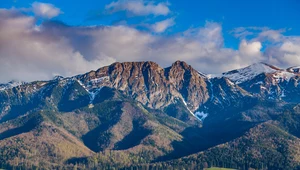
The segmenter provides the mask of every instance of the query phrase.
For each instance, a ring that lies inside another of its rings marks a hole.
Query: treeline
[[[80,163],[64,165],[58,165],[56,166],[52,165],[46,166],[48,165],[43,165],[39,167],[33,165],[31,166],[24,164],[17,166],[11,166],[7,164],[0,164],[0,169],[15,170],[26,170],[31,169],[33,170],[44,169],[71,170],[83,170],[87,169],[98,170],[152,170],[201,170],[206,168],[215,167],[219,167],[236,169],[243,170],[284,170],[288,169],[293,170],[300,170],[300,166],[293,167],[269,166],[266,164],[260,163],[260,167],[254,167],[252,163],[237,164],[229,162],[221,161],[214,161],[202,162],[199,160],[178,160],[174,161],[165,162],[157,163],[148,163],[136,165],[128,165],[126,166],[118,164],[89,164],[91,163],[84,164]]]
[[[286,143],[282,143],[276,150],[267,150],[259,148],[255,148],[257,152],[264,156],[260,157],[256,156],[251,152],[247,153],[245,150],[249,149],[241,146],[251,146],[248,140],[240,140],[238,145],[232,144],[225,145],[221,147],[216,147],[202,153],[193,155],[179,159],[162,162],[149,163],[149,159],[145,156],[152,154],[147,152],[137,154],[115,151],[103,151],[91,157],[85,158],[76,158],[66,161],[65,164],[49,164],[41,163],[34,165],[33,163],[23,159],[14,159],[19,161],[13,165],[18,165],[16,166],[12,166],[0,159],[0,169],[13,169],[17,170],[34,169],[53,169],[82,170],[86,169],[101,170],[116,170],[118,169],[125,170],[192,170],[203,169],[211,167],[219,167],[243,170],[287,170],[285,169],[294,170],[300,170],[300,165],[295,162],[293,162]]]

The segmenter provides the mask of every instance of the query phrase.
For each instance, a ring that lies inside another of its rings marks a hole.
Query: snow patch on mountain
[[[187,109],[190,113],[190,114],[196,118],[200,121],[203,122],[204,120],[204,119],[209,115],[203,112],[198,112],[194,113],[188,108],[187,104],[183,98],[182,100]]]
[[[281,98],[286,97],[284,90],[282,90],[281,94],[280,98],[281,96]]]
[[[293,77],[296,75],[293,73],[292,73],[285,71],[281,71],[277,72],[273,74],[273,79],[274,77],[276,82],[280,82],[285,80],[288,81]]]
[[[89,92],[90,96],[90,102],[91,104],[94,100],[97,94],[99,94],[102,88],[102,87],[95,89]]]
[[[90,99],[90,104],[92,104],[94,100],[96,95],[99,93],[102,88],[101,86],[99,89],[93,90],[90,91],[81,81],[77,80],[77,81],[85,90],[89,95]]]
[[[89,93],[89,91],[87,87],[79,80],[76,81],[83,87],[85,91]]]
[[[108,81],[109,79],[109,77],[107,76],[103,76],[105,77],[101,77],[95,78],[90,80],[86,83],[85,84],[79,80],[76,81],[84,88],[87,93],[88,91],[88,93],[90,97],[90,104],[92,104],[95,98],[99,93],[103,87],[104,86],[99,86],[99,84],[100,84],[104,81]]]
[[[90,88],[94,86],[95,85],[102,83],[104,81],[108,81],[109,80],[109,76],[105,76],[103,77],[95,78],[88,81],[87,83],[87,87]]]
[[[183,98],[182,100],[183,102],[189,112],[194,116],[194,113],[188,108],[187,104]]]
[[[201,112],[197,111],[195,114],[195,115],[199,120],[203,122],[204,120],[208,115],[208,113],[204,113],[202,110]]]

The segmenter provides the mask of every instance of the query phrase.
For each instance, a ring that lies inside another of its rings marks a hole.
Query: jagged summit
[[[180,66],[187,69],[187,68],[192,66],[188,65],[185,61],[183,61],[178,60],[174,62],[171,67],[178,66]]]
[[[148,66],[155,67],[160,67],[156,62],[150,61],[137,61],[135,62],[117,62],[110,64],[112,65],[110,65],[106,67],[115,68],[121,67],[125,68],[133,66],[136,66],[141,68],[144,67],[150,67]]]
[[[243,68],[233,70],[219,74],[205,74],[200,71],[202,70],[197,70],[184,61],[178,60],[173,63],[169,67],[163,68],[155,62],[151,61],[146,61],[124,62],[116,62],[106,66],[100,68],[95,71],[91,71],[83,75],[93,75],[98,76],[94,74],[97,73],[102,72],[105,70],[109,71],[118,70],[118,71],[125,70],[129,68],[138,68],[141,70],[145,70],[149,69],[156,70],[163,70],[167,73],[170,69],[187,70],[185,71],[195,72],[199,75],[204,78],[225,77],[229,78],[232,81],[237,84],[244,82],[262,73],[288,72],[297,74],[300,73],[300,66],[296,66],[290,67],[286,69],[282,69],[264,62],[258,62]],[[23,82],[12,81],[4,84],[0,84],[1,86],[8,85],[17,85],[16,84],[20,85],[25,83]],[[61,80],[66,78],[64,76],[57,75],[52,78],[52,80]],[[81,75],[77,75],[73,77],[80,77]],[[7,86],[10,87],[15,87],[13,86]],[[100,76],[102,75],[97,75]]]

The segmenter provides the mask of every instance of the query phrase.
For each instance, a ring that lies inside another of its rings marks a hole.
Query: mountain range
[[[117,63],[83,74],[66,78],[58,76],[48,81],[20,82],[12,82],[0,85],[0,168],[12,169],[17,167],[27,169],[133,169],[201,169],[215,166],[239,169],[300,169],[300,87],[298,83],[300,74],[300,67],[292,67],[283,69],[264,63],[257,63],[241,69],[234,70],[217,75],[205,75],[183,61],[177,61],[167,68],[163,68],[154,62],[147,62],[131,62]]]

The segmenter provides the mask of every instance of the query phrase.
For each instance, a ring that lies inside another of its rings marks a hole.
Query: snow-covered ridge
[[[300,66],[293,66],[295,67],[291,67],[286,70],[293,73],[300,73]]]
[[[209,78],[221,77],[225,77],[229,79],[236,84],[239,84],[247,81],[252,79],[260,74],[264,73],[268,73],[273,75],[274,80],[278,82],[284,80],[288,81],[297,74],[299,74],[300,72],[300,66],[298,67],[291,67],[287,69],[281,69],[271,65],[264,63],[260,62],[262,63],[256,63],[244,68],[234,70],[230,71],[217,75],[208,75]]]
[[[90,104],[92,104],[97,94],[100,93],[100,92],[103,87],[104,86],[98,86],[96,85],[100,84],[105,81],[109,81],[109,76],[103,76],[105,77],[100,77],[92,79],[85,83],[84,83],[79,80],[76,81],[87,91],[90,97]]]
[[[104,81],[109,81],[109,76],[105,76],[103,77],[96,78],[89,80],[86,84],[86,85],[88,88],[92,88],[96,85]]]
[[[223,73],[222,76],[225,77],[229,78],[229,79],[237,84],[239,84],[251,79],[252,79],[256,76],[262,73],[274,73],[278,70],[273,67],[273,69],[271,66],[264,63],[256,63],[244,68],[231,71]]]
[[[7,83],[1,84],[0,85],[0,91],[2,91],[14,88],[15,87],[17,87],[23,85],[31,85],[29,84],[33,85],[34,90],[36,90],[36,88],[37,88],[35,83],[33,82],[44,82],[38,85],[41,86],[43,86],[48,83],[45,82],[49,82],[47,80],[43,81],[42,80],[40,81],[36,80],[38,81],[29,82],[19,81],[11,81]],[[67,82],[70,78],[65,78],[61,76],[57,75],[55,76],[54,76],[52,80],[48,80],[51,81],[61,81],[59,80]]]
[[[182,101],[186,107],[190,114],[200,121],[203,122],[206,117],[208,116],[208,113],[200,112],[198,111],[194,113],[190,110],[185,100],[183,98]]]
[[[5,84],[0,84],[0,91],[1,91],[13,88],[14,87],[15,87],[26,84],[26,82],[16,81],[11,81]]]
[[[288,81],[293,77],[295,76],[295,74],[287,71],[279,71],[275,73],[274,72],[273,77],[276,82],[280,82],[285,80]]]

